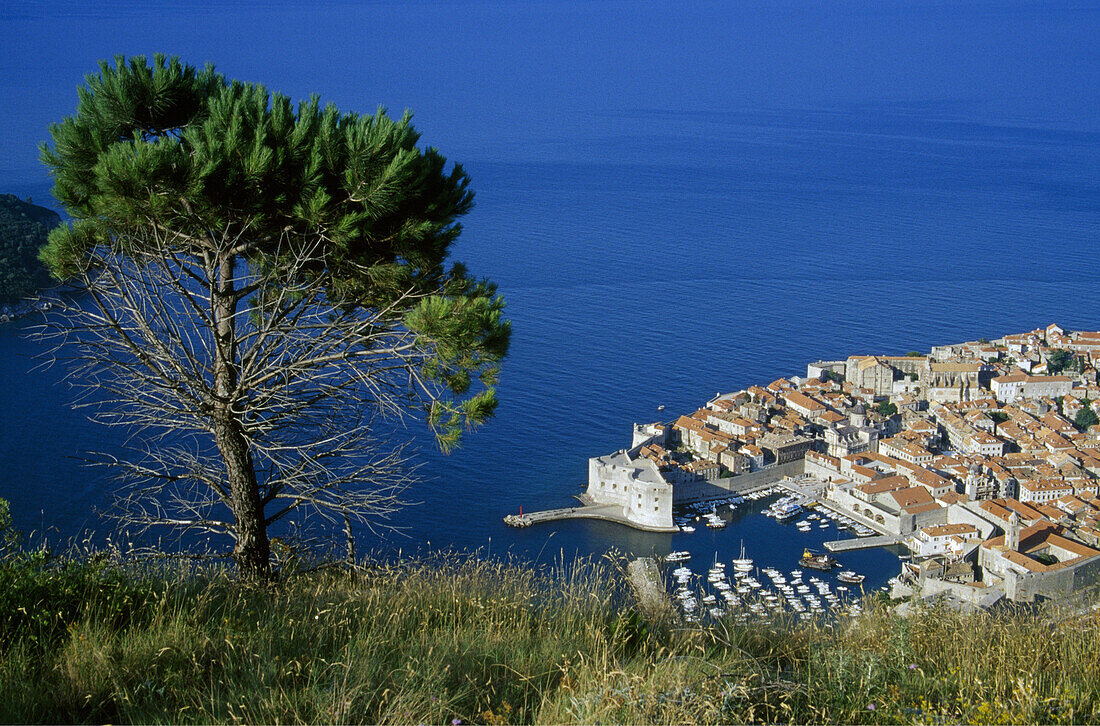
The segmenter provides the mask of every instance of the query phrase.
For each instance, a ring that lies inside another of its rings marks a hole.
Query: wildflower
[[[867,706],[867,710],[875,711],[876,707],[874,703],[869,703]]]
[[[915,670],[918,668],[918,664],[912,663],[908,665],[909,670]]]
[[[461,726],[462,722],[463,721],[459,718],[453,718],[451,722],[451,726]]]
[[[437,702],[437,697],[433,695],[434,696],[430,696],[430,701],[433,703]]]

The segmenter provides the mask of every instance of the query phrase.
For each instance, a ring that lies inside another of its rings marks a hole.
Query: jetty
[[[890,535],[881,535],[870,537],[862,537],[824,542],[823,546],[831,552],[843,552],[887,546],[901,544],[900,538]]]
[[[522,528],[542,523],[572,519],[594,519],[613,522],[652,532],[678,532],[679,528],[675,526],[667,527],[648,525],[641,525],[629,519],[624,512],[623,507],[617,504],[601,504],[588,501],[583,496],[577,498],[581,500],[580,506],[544,510],[520,514],[508,514],[503,519],[504,523],[512,527]]]

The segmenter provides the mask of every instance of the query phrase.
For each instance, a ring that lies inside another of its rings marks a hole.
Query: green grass
[[[618,563],[603,559],[538,570],[522,565],[453,557],[314,573],[264,588],[243,588],[218,571],[155,571],[88,558],[56,563],[15,558],[1,563],[4,639],[0,656],[0,722],[278,723],[293,722],[442,723],[669,723],[790,722],[813,723],[1079,723],[1100,721],[1100,621],[1095,614],[1053,619],[1050,613],[967,615],[932,608],[902,620],[881,605],[869,605],[865,616],[829,627],[781,621],[765,626],[687,629],[672,621],[648,621],[631,608]]]

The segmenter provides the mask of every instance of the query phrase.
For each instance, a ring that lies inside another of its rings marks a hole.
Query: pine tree
[[[347,532],[350,554],[352,524],[392,511],[397,490],[409,483],[404,456],[375,435],[377,420],[422,411],[445,451],[457,444],[463,428],[483,423],[496,409],[495,382],[511,333],[495,286],[446,261],[474,200],[465,171],[432,149],[421,150],[408,113],[394,121],[382,110],[368,117],[321,105],[316,97],[298,104],[257,84],[228,80],[209,66],[201,70],[158,55],[150,66],[142,56],[103,64],[79,90],[77,113],[50,127],[52,142],[41,153],[55,180],[54,192],[74,221],[53,231],[41,257],[58,279],[79,279],[92,305],[68,306],[58,325],[63,341],[75,343],[83,377],[110,395],[98,416],[106,422],[138,427],[149,434],[139,455],[118,464],[129,477],[125,493],[130,521],[228,536],[240,573],[249,579],[269,576],[269,527],[283,517],[321,515]]]
[[[1082,402],[1082,406],[1075,416],[1074,423],[1078,428],[1083,431],[1100,422],[1100,420],[1092,407],[1091,403],[1086,399]]]

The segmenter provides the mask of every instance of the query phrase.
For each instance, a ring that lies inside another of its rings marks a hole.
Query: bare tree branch
[[[89,295],[57,300],[41,336],[53,342],[50,355],[71,365],[71,382],[85,393],[80,405],[92,408],[96,421],[142,431],[133,440],[129,458],[101,455],[97,462],[117,470],[120,486],[114,516],[138,533],[165,526],[181,537],[198,533],[239,537],[224,461],[216,449],[211,413],[217,402],[229,403],[255,460],[265,528],[290,517],[300,525],[313,519],[340,529],[350,538],[354,524],[374,531],[401,506],[401,492],[413,483],[414,467],[402,447],[383,447],[376,427],[432,403],[443,391],[420,374],[421,365],[431,353],[402,325],[400,311],[418,297],[411,291],[381,309],[348,309],[326,301],[326,277],[308,268],[318,251],[313,245],[287,245],[277,251],[281,261],[278,275],[241,259],[237,290],[249,292],[248,301],[229,320],[240,356],[235,383],[228,392],[218,392],[215,379],[218,346],[213,339],[216,267],[210,255],[196,257],[180,246],[195,244],[153,226],[139,244],[124,252],[99,247],[81,286]]]

